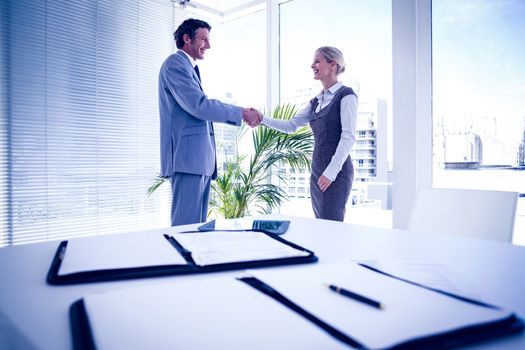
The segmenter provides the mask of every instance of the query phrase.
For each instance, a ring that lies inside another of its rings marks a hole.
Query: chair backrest
[[[515,219],[518,196],[518,192],[512,192],[481,190],[449,189],[431,188],[433,189],[420,189],[416,195],[409,222],[409,230],[428,233],[438,233],[449,234],[508,242],[512,242],[512,237]]]

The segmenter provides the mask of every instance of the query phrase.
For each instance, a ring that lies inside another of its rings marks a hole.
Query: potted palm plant
[[[212,184],[212,188],[209,209],[215,216],[227,219],[249,216],[255,213],[268,213],[280,205],[287,198],[287,194],[278,186],[271,183],[270,179],[272,175],[286,183],[289,179],[289,175],[280,169],[279,165],[287,164],[293,169],[310,168],[313,148],[313,136],[310,128],[303,128],[292,134],[285,134],[260,125],[252,133],[252,145],[253,149],[250,155],[240,155],[237,149],[237,155],[227,161],[225,169]],[[297,113],[296,106],[287,104],[275,108],[271,117],[278,119],[290,119]],[[148,189],[148,194],[153,193],[166,179],[157,177]],[[237,145],[247,129],[243,124],[237,131],[236,136]]]

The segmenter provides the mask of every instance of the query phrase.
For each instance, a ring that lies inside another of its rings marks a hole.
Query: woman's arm
[[[341,138],[336,149],[335,153],[332,157],[331,161],[323,173],[323,174],[328,180],[333,181],[336,179],[337,175],[341,169],[343,164],[347,158],[355,142],[355,136],[357,120],[357,116],[358,100],[357,96],[352,94],[353,95],[348,95],[342,98],[341,103],[341,125],[342,129]]]
[[[295,115],[292,119],[288,120],[273,119],[273,118],[266,116],[263,117],[262,124],[267,126],[278,131],[289,134],[293,133],[303,126],[307,125],[310,119],[311,111],[311,106],[309,102],[304,108]]]

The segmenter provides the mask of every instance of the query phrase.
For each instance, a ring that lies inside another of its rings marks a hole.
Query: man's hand
[[[242,117],[244,122],[253,128],[253,127],[258,126],[261,122],[263,118],[262,114],[257,110],[253,108],[244,108],[242,112]]]

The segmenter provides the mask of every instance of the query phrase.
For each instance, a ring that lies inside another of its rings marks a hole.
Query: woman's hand
[[[318,180],[318,183],[317,183],[322,192],[325,192],[327,188],[331,185],[331,183],[333,182],[323,175],[321,175]]]

